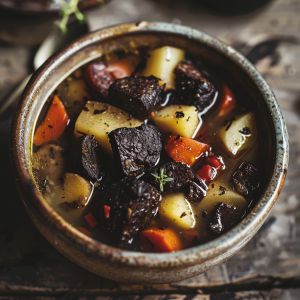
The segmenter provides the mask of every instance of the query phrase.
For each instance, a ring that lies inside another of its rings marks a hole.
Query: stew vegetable
[[[232,228],[241,220],[258,197],[262,186],[259,165],[259,136],[255,111],[246,105],[238,89],[225,79],[219,77],[203,62],[180,49],[166,45],[155,50],[110,53],[78,69],[61,83],[50,98],[40,116],[33,139],[32,166],[36,181],[46,200],[69,222],[84,234],[108,244],[130,250],[153,252],[171,252],[194,246],[215,238]]]

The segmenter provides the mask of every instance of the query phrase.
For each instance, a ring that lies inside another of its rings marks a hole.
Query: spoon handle
[[[0,104],[0,117],[3,116],[11,106],[16,103],[28,82],[31,77],[32,73],[24,78],[15,90],[7,97],[2,100]]]

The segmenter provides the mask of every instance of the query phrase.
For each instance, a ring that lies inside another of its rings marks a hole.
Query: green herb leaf
[[[76,19],[80,22],[84,22],[85,20],[85,15],[80,11],[78,7],[79,3],[79,0],[67,0],[66,2],[61,5],[61,9],[60,13],[61,15],[61,19],[59,23],[58,24],[59,27],[62,32],[65,33],[67,32],[67,26],[69,19],[71,15],[74,15]]]
[[[165,169],[164,168],[160,168],[159,174],[153,173],[150,174],[155,178],[155,179],[158,184],[159,184],[160,190],[162,193],[164,189],[164,185],[168,182],[173,181],[173,178],[168,177],[165,173]]]

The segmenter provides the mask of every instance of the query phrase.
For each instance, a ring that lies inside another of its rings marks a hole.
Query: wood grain
[[[252,241],[236,255],[225,263],[215,267],[205,273],[190,279],[168,285],[145,286],[120,284],[94,276],[71,263],[55,251],[34,228],[27,216],[16,192],[9,164],[8,137],[9,121],[2,120],[0,126],[0,180],[2,208],[0,210],[0,295],[15,298],[24,295],[38,299],[51,299],[55,296],[86,299],[109,296],[114,299],[127,295],[126,299],[296,299],[300,299],[300,192],[299,188],[300,168],[300,43],[300,0],[282,0],[272,1],[260,10],[243,16],[223,16],[210,13],[194,1],[164,0],[129,0],[127,1],[113,1],[102,9],[89,13],[91,25],[93,29],[114,23],[131,20],[146,19],[180,22],[208,32],[233,45],[251,59],[270,84],[274,91],[283,112],[288,128],[290,143],[290,164],[287,179],[279,201],[268,220]],[[4,96],[25,74],[30,64],[31,48],[0,46],[0,95]]]

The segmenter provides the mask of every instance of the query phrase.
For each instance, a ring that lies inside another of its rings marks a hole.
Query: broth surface
[[[72,225],[89,236],[109,244],[133,250],[156,252],[171,252],[206,242],[229,230],[242,219],[261,193],[260,171],[257,167],[261,166],[260,139],[255,111],[251,110],[246,94],[224,78],[219,78],[215,71],[199,58],[190,57],[183,50],[166,46],[152,51],[143,49],[134,53],[116,52],[88,64],[77,70],[60,84],[47,102],[38,122],[33,142],[32,163],[36,181],[48,202]]]

